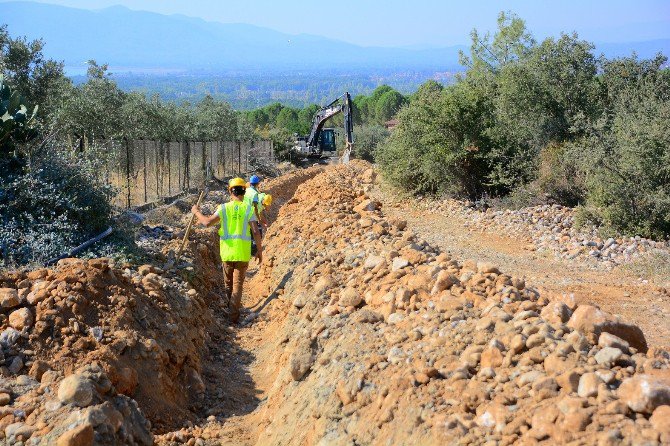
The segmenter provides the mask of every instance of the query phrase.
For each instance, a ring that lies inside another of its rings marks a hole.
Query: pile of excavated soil
[[[266,324],[264,346],[258,347],[259,369],[275,373],[267,387],[267,400],[252,421],[259,426],[257,444],[597,444],[654,444],[670,442],[670,376],[668,352],[648,347],[640,329],[590,305],[578,305],[568,297],[551,302],[523,280],[502,272],[495,265],[454,259],[415,237],[400,220],[388,220],[364,192],[375,175],[362,163],[332,168],[300,187],[293,200],[283,207],[267,238],[266,261],[253,281],[255,297],[270,295],[273,299],[257,319]]]
[[[200,354],[207,337],[206,328],[211,318],[207,309],[207,300],[219,298],[214,292],[221,280],[214,252],[196,239],[194,243],[200,250],[198,277],[188,278],[188,271],[168,273],[153,265],[122,268],[107,259],[64,259],[55,267],[1,277],[0,302],[2,308],[0,341],[4,366],[0,368],[6,400],[1,399],[0,434],[11,440],[30,437],[29,444],[49,444],[73,429],[86,428],[97,444],[153,444],[146,416],[152,421],[154,430],[170,428],[195,417],[188,409],[204,390],[201,375]],[[70,377],[78,377],[70,394],[66,391]]]
[[[249,283],[245,304],[259,313],[247,314],[245,326],[228,327],[221,305],[221,276],[214,229],[196,231],[176,271],[162,271],[166,251],[178,247],[181,230],[161,228],[155,265],[117,265],[105,259],[61,261],[56,268],[0,276],[0,361],[0,433],[8,444],[108,445],[113,444],[343,444],[657,444],[670,442],[670,354],[648,345],[640,329],[591,305],[580,305],[568,297],[552,301],[519,278],[505,273],[492,264],[452,258],[414,235],[402,220],[385,218],[378,203],[366,196],[376,176],[368,164],[355,162],[269,181],[265,186],[282,206],[265,239],[265,261]],[[212,208],[225,198],[213,195],[208,206]]]
[[[177,250],[184,228],[145,225],[138,241],[156,261],[143,265],[117,264],[109,259],[63,259],[53,268],[5,273],[0,278],[0,435],[7,443],[77,445],[154,444],[153,434],[167,432],[202,421],[213,404],[211,397],[211,365],[202,363],[212,342],[218,342],[227,328],[221,323],[223,284],[215,230],[197,231],[192,235],[176,270],[163,271],[168,252]],[[289,199],[299,184],[320,172],[322,168],[292,172],[281,178],[268,181],[266,189],[275,195],[276,208]],[[212,206],[225,199],[222,193],[214,193]],[[179,220],[188,221],[189,214],[180,213]]]

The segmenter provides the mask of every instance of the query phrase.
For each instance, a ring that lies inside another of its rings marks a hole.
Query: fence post
[[[146,145],[146,140],[142,140],[143,160],[143,175],[144,197],[144,203],[148,203],[147,184],[147,166]]]
[[[238,157],[238,174],[240,177],[242,173],[241,166],[241,141],[237,141]]]
[[[127,194],[126,207],[128,210],[131,206],[131,195],[130,180],[131,172],[130,174],[131,168],[131,158],[130,143],[127,137],[124,137],[125,144],[126,150],[126,178]]]

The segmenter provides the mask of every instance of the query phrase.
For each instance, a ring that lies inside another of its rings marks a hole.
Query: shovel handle
[[[195,214],[192,214],[190,220],[178,251],[177,251],[175,259],[175,264],[182,253],[184,249],[189,236],[196,218]],[[197,201],[196,206],[200,207],[201,203],[204,198],[205,194],[205,190],[202,190]]]

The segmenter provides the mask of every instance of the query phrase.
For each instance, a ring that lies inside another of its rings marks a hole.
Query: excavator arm
[[[320,155],[321,151],[319,147],[319,138],[326,122],[330,118],[340,113],[344,113],[344,124],[345,136],[347,147],[351,147],[353,143],[353,118],[351,98],[349,92],[344,94],[329,104],[318,110],[314,116],[311,130],[309,136],[303,140],[308,153],[312,155]]]

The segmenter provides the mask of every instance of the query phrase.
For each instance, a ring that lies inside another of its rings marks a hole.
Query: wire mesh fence
[[[180,194],[202,186],[206,177],[207,164],[211,164],[212,174],[219,179],[235,175],[243,176],[249,172],[259,163],[273,163],[275,159],[273,141],[212,141],[200,142],[194,141],[168,142],[149,140],[130,140],[128,141],[108,141],[101,143],[110,155],[105,174],[107,182],[120,190],[113,203],[118,206],[130,208]]]

